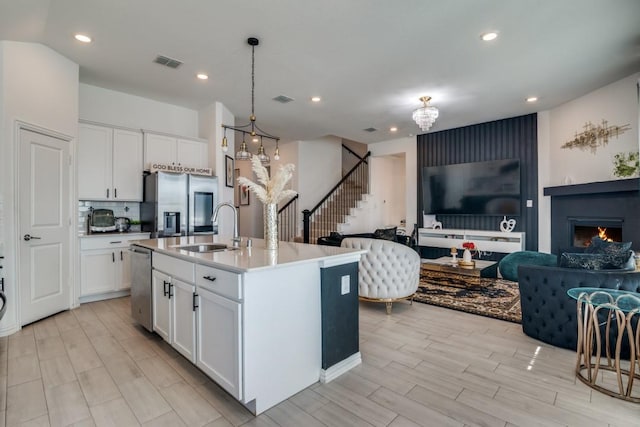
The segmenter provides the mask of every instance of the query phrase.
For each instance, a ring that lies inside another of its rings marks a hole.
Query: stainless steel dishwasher
[[[153,331],[152,285],[152,251],[137,245],[133,245],[129,248],[131,259],[131,298],[130,300],[132,317],[148,330]]]

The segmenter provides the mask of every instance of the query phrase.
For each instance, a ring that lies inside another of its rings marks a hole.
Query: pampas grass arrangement
[[[285,186],[292,177],[295,165],[291,164],[281,165],[278,171],[271,180],[267,170],[262,164],[260,160],[257,156],[252,156],[252,169],[257,177],[259,184],[252,181],[245,177],[239,177],[237,181],[240,184],[248,187],[263,204],[276,204],[285,199],[295,196],[297,192],[289,189],[285,189]]]

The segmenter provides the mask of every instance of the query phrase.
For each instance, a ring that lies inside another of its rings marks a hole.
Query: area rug
[[[420,284],[414,300],[419,302],[448,308],[516,323],[521,323],[521,316],[520,297],[517,283],[501,279],[481,278],[475,278],[429,270],[422,268],[421,273]]]

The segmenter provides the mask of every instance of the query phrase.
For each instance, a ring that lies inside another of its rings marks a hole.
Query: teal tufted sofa
[[[557,256],[553,254],[531,251],[519,251],[508,254],[500,261],[498,266],[501,276],[505,279],[512,281],[518,281],[518,267],[521,265],[532,265],[553,267],[557,266]]]

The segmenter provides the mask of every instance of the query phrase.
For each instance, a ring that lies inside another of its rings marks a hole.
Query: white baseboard
[[[79,304],[85,303],[121,297],[130,295],[130,290],[123,290],[121,291],[117,291],[99,294],[90,295],[79,298]]]
[[[361,355],[358,351],[349,357],[334,365],[325,370],[321,370],[320,377],[320,383],[327,383],[338,377],[358,365],[362,363]]]

